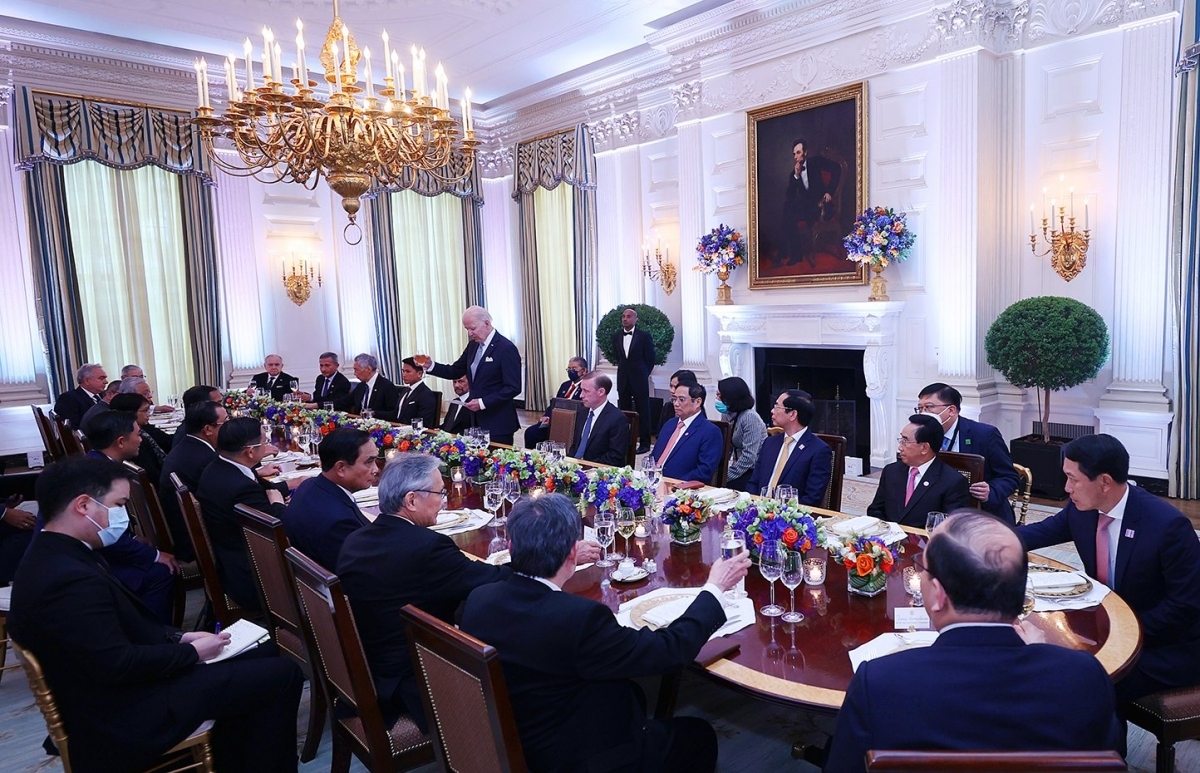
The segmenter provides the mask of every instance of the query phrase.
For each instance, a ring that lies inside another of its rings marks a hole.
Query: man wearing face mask
[[[581,357],[575,357],[569,361],[567,369],[568,380],[564,381],[560,386],[555,397],[569,399],[580,399],[581,386],[580,381],[588,372],[587,361]],[[535,448],[537,443],[549,440],[549,425],[552,407],[548,405],[538,424],[528,427],[525,432],[525,439],[524,444],[526,448]]]
[[[243,655],[215,664],[200,663],[219,654],[229,641],[229,633],[184,632],[163,623],[111,574],[101,553],[129,498],[130,475],[117,465],[92,458],[73,458],[48,466],[37,482],[37,501],[47,523],[16,574],[9,618],[11,636],[38,658],[52,687],[70,742],[72,769],[78,773],[109,773],[149,769],[156,759],[207,720],[215,720],[213,739],[215,768],[224,771],[296,771],[296,718],[303,677],[295,663],[274,657]]]

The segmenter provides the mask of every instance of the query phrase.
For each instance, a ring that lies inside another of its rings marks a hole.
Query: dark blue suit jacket
[[[1200,545],[1189,520],[1169,504],[1138,487],[1130,485],[1116,554],[1115,577],[1110,578],[1113,590],[1132,607],[1143,629],[1143,647],[1134,668],[1167,685],[1182,686],[1200,683]],[[1069,541],[1073,541],[1088,576],[1096,576],[1095,533],[1098,520],[1097,510],[1079,511],[1073,503],[1047,520],[1017,528],[1029,551]]]
[[[870,516],[917,528],[924,528],[928,512],[950,513],[954,509],[971,506],[969,486],[961,474],[936,457],[919,482],[908,505],[904,501],[910,467],[901,461],[892,462],[883,468],[875,496],[867,511]]]
[[[723,450],[723,436],[720,430],[707,419],[701,412],[680,438],[662,470],[662,476],[684,481],[696,480],[710,485],[719,465]],[[661,429],[652,452],[655,459],[659,459],[680,421],[676,416],[666,423]]]
[[[521,356],[515,345],[497,331],[478,366],[475,376],[471,379],[470,392],[466,400],[481,399],[486,407],[476,413],[476,426],[483,428],[494,434],[511,435],[519,429],[520,425],[513,401],[521,390]],[[479,345],[472,340],[467,346],[458,360],[451,364],[436,363],[427,372],[442,378],[455,379],[469,373]]]
[[[72,428],[80,428],[83,415],[97,403],[82,387],[77,387],[58,396],[54,405],[53,412],[56,417],[68,421]]]
[[[1115,717],[1113,688],[1104,669],[1091,654],[1051,644],[1025,644],[1011,627],[960,627],[941,633],[933,646],[899,652],[860,664],[850,684],[838,720],[825,770],[841,773],[865,770],[865,754],[868,749],[968,750],[1117,750],[1122,734]]]
[[[986,511],[998,516],[1014,525],[1015,518],[1009,498],[1019,485],[1019,477],[1013,466],[1008,446],[996,427],[960,416],[958,420],[957,433],[958,452],[981,455],[985,460],[984,479],[989,485],[989,497],[983,504]]]
[[[793,449],[776,485],[791,485],[797,489],[800,504],[818,507],[824,506],[824,500],[832,469],[832,449],[809,429],[801,438],[799,446]],[[757,495],[769,484],[785,435],[770,435],[762,444],[754,469],[747,487],[749,493]]]
[[[288,539],[291,544],[331,572],[336,571],[338,557],[345,539],[353,532],[369,523],[350,496],[322,474],[303,482],[292,494],[284,524]]]
[[[312,399],[320,407],[325,402],[332,402],[336,404],[344,402],[352,390],[352,386],[348,378],[340,372],[335,372],[332,378],[328,379],[323,375],[318,375],[315,381]],[[329,383],[328,391],[324,393],[326,381]]]

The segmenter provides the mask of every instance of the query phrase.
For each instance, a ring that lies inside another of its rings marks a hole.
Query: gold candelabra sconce
[[[302,306],[311,296],[313,278],[319,288],[323,283],[319,267],[315,269],[312,262],[304,260],[297,261],[293,255],[290,271],[286,261],[281,261],[283,286],[289,299],[298,306]]]
[[[677,271],[674,265],[669,260],[669,249],[664,251],[661,246],[661,240],[656,240],[652,258],[652,254],[648,243],[643,250],[643,275],[652,282],[659,282],[663,290],[668,296],[672,294],[677,285]]]
[[[1057,205],[1057,199],[1051,199],[1048,211],[1045,204],[1046,189],[1043,187],[1043,208],[1045,213],[1041,220],[1041,236],[1047,247],[1041,252],[1037,252],[1038,236],[1034,226],[1034,206],[1030,206],[1030,251],[1037,257],[1050,256],[1051,266],[1058,275],[1068,282],[1078,276],[1085,266],[1090,242],[1089,215],[1088,199],[1084,199],[1084,226],[1082,231],[1076,231],[1073,188],[1069,188],[1070,211],[1066,205]],[[1060,175],[1060,185],[1063,179]]]

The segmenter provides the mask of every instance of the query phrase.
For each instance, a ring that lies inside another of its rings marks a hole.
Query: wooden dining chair
[[[302,614],[319,656],[315,663],[325,684],[328,697],[336,704],[349,710],[352,715],[340,717],[335,711],[332,726],[333,741],[331,773],[348,773],[352,754],[373,773],[408,770],[434,761],[433,745],[429,736],[422,734],[410,717],[404,714],[390,727],[385,725],[367,661],[348,601],[341,588],[339,578],[293,547],[288,547],[285,552],[298,593]]]
[[[65,456],[65,452],[62,448],[53,423],[39,405],[30,405],[44,448],[44,460],[46,464],[56,462]]]
[[[946,451],[940,451],[937,455],[940,460],[963,475],[967,481],[968,485],[984,480],[985,460],[981,455]],[[970,506],[981,510],[984,504],[974,497],[970,497]]]
[[[631,467],[636,466],[639,431],[640,429],[640,419],[638,413],[633,411],[622,410],[629,424],[630,431],[626,462],[627,466]]]
[[[29,680],[31,691],[45,721],[50,738],[57,750],[65,773],[72,773],[71,751],[64,718],[51,691],[40,662],[32,652],[13,642],[13,646]],[[198,771],[202,773],[214,773],[215,769],[212,749],[212,721],[206,721],[185,739],[167,751],[151,769],[155,773],[164,773],[168,771]]]
[[[1128,770],[1126,763],[1115,751],[931,751],[906,750],[869,750],[866,755],[866,770],[870,773],[929,773],[969,771],[975,773],[1075,773]]]
[[[311,761],[316,755],[325,723],[327,703],[324,682],[312,665],[316,648],[302,622],[299,600],[290,567],[285,556],[289,543],[281,520],[249,506],[237,504],[235,514],[242,529],[252,570],[272,638],[281,654],[299,665],[310,683],[308,728],[301,756],[301,762]]]
[[[569,452],[573,443],[576,430],[578,413],[574,410],[555,407],[551,409],[551,415],[548,430],[548,440],[563,443]]]
[[[80,433],[74,429],[64,420],[60,419],[56,419],[55,424],[57,432],[63,447],[65,456],[80,456],[86,454],[86,449],[84,443],[84,439]]]
[[[401,611],[408,637],[409,646],[432,737],[437,762],[446,770],[462,773],[524,773],[527,769],[497,649],[408,604]]]
[[[1200,739],[1200,687],[1193,686],[1168,690],[1148,695],[1131,702],[1123,708],[1128,721],[1148,731],[1157,738],[1155,773],[1172,773],[1175,769],[1175,744],[1185,740]]]
[[[197,563],[213,618],[225,628],[243,617],[244,613],[236,603],[225,594],[217,569],[214,550],[201,514],[199,504],[194,495],[180,479],[176,473],[170,473],[170,480],[175,491],[186,528],[192,541]]]
[[[1017,525],[1024,525],[1026,520],[1032,491],[1033,477],[1031,469],[1023,465],[1013,463],[1013,466],[1019,477],[1019,485],[1010,498],[1010,502],[1017,516],[1016,521]]]
[[[835,511],[840,511],[841,507],[845,469],[845,463],[848,441],[844,436],[818,433],[813,433],[831,447],[832,453],[830,478],[823,502],[824,509]]]
[[[721,458],[711,485],[724,488],[728,480],[728,472],[729,460],[732,450],[732,423],[721,420],[711,422],[721,432],[723,440]]]

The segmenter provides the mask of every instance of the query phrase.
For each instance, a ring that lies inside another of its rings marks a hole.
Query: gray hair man
[[[61,394],[56,399],[53,410],[55,417],[67,421],[73,428],[80,428],[84,414],[93,406],[100,401],[106,387],[108,379],[103,366],[93,363],[81,365],[76,374],[77,387]]]

